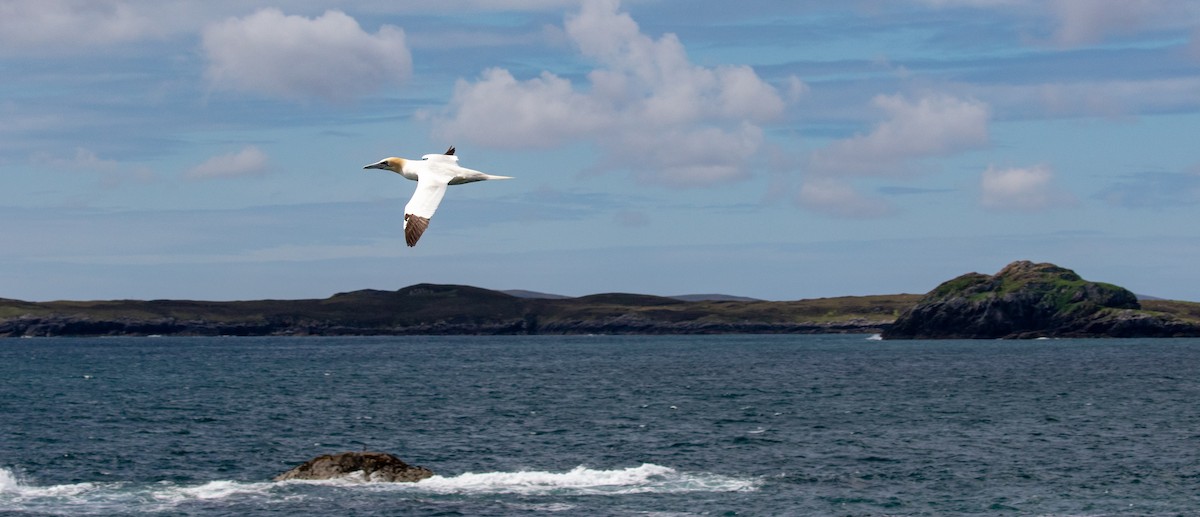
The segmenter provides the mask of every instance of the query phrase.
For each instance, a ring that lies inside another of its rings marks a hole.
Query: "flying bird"
[[[458,158],[455,154],[455,147],[451,146],[444,154],[428,154],[423,156],[421,160],[410,160],[402,158],[390,157],[363,167],[365,169],[380,169],[389,170],[418,183],[415,192],[404,208],[404,232],[407,245],[411,247],[415,245],[428,226],[430,219],[435,212],[445,193],[447,186],[486,180],[513,179],[508,176],[492,175],[458,166]]]

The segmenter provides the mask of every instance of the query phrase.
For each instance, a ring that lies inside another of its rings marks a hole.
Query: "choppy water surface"
[[[0,339],[0,513],[60,514],[302,515],[948,515],[1170,515],[1194,513],[1200,501],[1200,340],[913,341],[883,342],[845,336],[565,337]],[[318,454],[365,449],[390,452],[440,474],[418,484],[363,484],[351,480],[273,483],[271,477]]]

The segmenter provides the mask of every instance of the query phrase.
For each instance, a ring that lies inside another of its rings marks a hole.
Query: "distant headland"
[[[1070,270],[1053,265],[1015,262],[994,276],[971,273],[946,282],[924,296],[912,294],[837,297],[790,301],[766,301],[725,296],[667,297],[620,293],[565,297],[523,291],[502,292],[461,285],[418,284],[394,291],[366,290],[342,293],[323,299],[234,301],[133,300],[30,302],[0,298],[0,337],[101,336],[317,336],[406,335],[846,333],[882,334],[885,339],[934,338],[1136,337],[1200,336],[1200,303],[1160,300],[1140,300],[1124,288],[1082,280]]]
[[[883,339],[1007,339],[1073,337],[1165,337],[1200,336],[1200,304],[1156,300],[1143,303],[1130,291],[1115,285],[1084,280],[1073,271],[1053,264],[1019,261],[1010,264],[994,275],[970,273],[945,282],[923,297],[883,332]]]

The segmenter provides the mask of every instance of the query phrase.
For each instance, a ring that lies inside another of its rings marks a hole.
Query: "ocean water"
[[[59,515],[1000,515],[1193,515],[1200,511],[1200,340],[879,341],[856,335],[829,336],[516,336],[492,337],[0,339],[0,514]],[[389,452],[439,475],[416,484],[361,483],[351,478],[324,482],[271,482],[271,477],[320,454],[365,449]]]

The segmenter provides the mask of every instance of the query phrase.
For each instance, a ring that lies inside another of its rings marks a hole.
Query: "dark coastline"
[[[338,294],[326,299],[237,301],[141,300],[28,302],[0,299],[0,337],[107,336],[335,336],[380,335],[665,334],[879,333],[916,300],[918,295],[843,297],[781,302],[713,300],[688,301],[667,297],[614,293],[571,298],[527,298],[469,286],[420,284],[393,291],[365,290]]]
[[[576,297],[531,297],[461,285],[418,284],[395,291],[367,290],[342,293],[323,299],[234,301],[136,300],[32,302],[0,299],[0,337],[191,336],[376,336],[399,335],[537,335],[633,334],[650,335],[739,334],[821,334],[836,333],[895,334],[897,321],[909,315],[931,295],[906,294],[825,298],[790,301],[732,300],[694,300],[634,294],[613,293]],[[1119,318],[1123,325],[1077,329],[1059,337],[1169,337],[1200,336],[1200,303],[1144,299],[1137,310],[1124,310]],[[1055,336],[1034,329],[1019,335],[961,335],[964,328],[957,325],[941,334],[907,336],[939,339]]]

